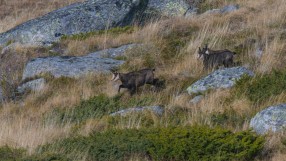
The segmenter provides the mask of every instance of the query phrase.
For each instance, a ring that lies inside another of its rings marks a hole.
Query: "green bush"
[[[132,156],[148,156],[153,160],[236,160],[251,160],[263,149],[264,138],[256,135],[249,131],[235,133],[219,128],[212,129],[207,127],[194,126],[196,127],[176,127],[139,129],[111,130],[101,133],[94,133],[87,137],[77,137],[65,139],[52,144],[45,145],[40,148],[42,152],[55,151],[60,151],[67,155],[72,157],[79,156],[79,154],[87,154],[88,160],[126,160]]]
[[[249,77],[250,76],[245,76],[236,83],[236,89],[235,87],[236,94],[240,95],[244,95],[244,94],[252,101],[256,103],[259,103],[270,98],[272,96],[278,95],[286,91],[286,72],[285,70],[283,71],[275,71],[271,72],[271,74],[262,75],[258,75],[253,78]]]

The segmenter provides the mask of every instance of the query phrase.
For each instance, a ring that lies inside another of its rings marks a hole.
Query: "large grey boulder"
[[[229,88],[235,85],[236,80],[238,80],[244,75],[254,76],[254,73],[246,68],[244,67],[234,67],[230,68],[226,68],[218,70],[215,71],[204,78],[199,80],[186,89],[190,95],[196,93],[198,93],[206,91],[210,89],[227,88]]]
[[[251,127],[259,134],[264,134],[268,132],[268,131],[277,132],[281,131],[286,129],[286,104],[279,104],[281,105],[271,106],[258,113],[251,119],[250,126]]]
[[[81,3],[76,3],[51,12],[43,16],[26,22],[4,33],[0,34],[0,46],[4,45],[8,42],[19,42],[25,44],[29,44],[46,45],[56,41],[63,35],[70,35],[98,30],[103,30],[103,29],[129,25],[141,19],[152,11],[160,14],[161,15],[174,16],[174,15],[178,16],[183,15],[190,6],[182,0],[107,0],[88,0]]]
[[[33,59],[28,62],[24,70],[22,79],[24,80],[30,78],[31,78],[47,73],[52,75],[55,77],[59,77],[63,76],[68,77],[79,77],[86,74],[93,72],[106,72],[123,64],[125,62],[121,60],[115,60],[109,57],[115,57],[119,55],[123,55],[127,49],[130,49],[137,45],[131,44],[129,45],[125,45],[117,48],[113,48],[92,53],[85,56],[80,56],[76,57],[72,56],[66,56],[46,57]]]
[[[42,45],[43,44],[48,44],[55,41],[59,39],[61,35],[70,35],[79,33],[84,32],[88,32],[94,30],[101,30],[107,27],[112,27],[122,25],[124,25],[124,21],[128,15],[133,9],[139,5],[138,1],[122,0],[89,0],[82,3],[76,3],[62,8],[49,13],[43,16],[26,22],[0,35],[0,44],[4,44],[9,41],[14,41],[24,43],[29,43]]]
[[[138,107],[130,108],[118,111],[110,114],[110,116],[125,116],[129,114],[137,113],[141,113],[145,111],[150,111],[160,116],[163,115],[164,111],[163,107],[159,106],[144,106],[142,107]]]

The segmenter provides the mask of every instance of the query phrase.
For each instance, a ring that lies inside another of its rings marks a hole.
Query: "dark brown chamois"
[[[230,67],[234,65],[234,61],[233,60],[234,56],[236,53],[226,49],[224,50],[210,50],[206,45],[203,49],[199,48],[199,52],[198,53],[200,58],[202,57],[203,59],[204,69],[208,70],[213,68],[217,68],[221,65],[223,65],[225,67]]]
[[[145,84],[150,84],[155,86],[158,81],[158,79],[154,79],[154,73],[155,69],[151,69],[147,68],[148,69],[144,69],[137,71],[130,72],[128,73],[124,73],[112,72],[113,74],[112,80],[115,81],[119,80],[123,83],[119,86],[118,93],[119,93],[121,88],[127,88],[130,92],[131,96],[132,95],[137,91],[138,87],[142,86]]]

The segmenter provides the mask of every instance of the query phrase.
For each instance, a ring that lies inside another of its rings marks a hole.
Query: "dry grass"
[[[202,62],[197,59],[198,47],[208,43],[210,48],[217,49],[227,48],[233,50],[238,46],[245,43],[250,38],[256,39],[256,44],[250,44],[237,56],[236,61],[240,61],[258,73],[267,73],[274,69],[280,69],[285,68],[285,39],[280,38],[286,23],[285,16],[286,3],[282,0],[261,1],[257,0],[253,1],[237,0],[236,2],[241,5],[241,9],[230,14],[220,15],[199,16],[193,19],[177,18],[154,22],[142,27],[137,27],[134,32],[114,35],[108,33],[90,37],[81,41],[68,39],[61,42],[62,47],[66,50],[64,55],[84,55],[97,50],[104,49],[130,43],[144,43],[144,50],[135,50],[128,53],[132,60],[127,68],[121,70],[129,71],[146,66],[144,54],[149,53],[152,59],[156,60],[156,77],[166,80],[166,89],[155,93],[147,87],[142,89],[136,97],[150,96],[156,98],[153,104],[164,104],[168,110],[179,108],[188,110],[183,117],[182,125],[197,124],[215,126],[210,117],[214,114],[221,113],[234,114],[241,117],[249,116],[270,105],[286,102],[286,94],[277,95],[258,107],[254,105],[245,97],[239,99],[235,98],[229,101],[225,101],[231,98],[231,90],[220,90],[207,93],[202,101],[196,105],[189,104],[191,96],[183,94],[187,85],[207,74],[203,69]],[[101,93],[113,96],[117,94],[117,84],[109,82],[109,75],[92,75],[79,80],[71,81],[66,84],[59,84],[52,82],[42,91],[29,94],[22,103],[13,103],[9,102],[3,105],[0,112],[1,120],[0,145],[8,145],[27,148],[31,153],[39,145],[49,142],[56,138],[63,138],[69,136],[72,125],[67,124],[63,127],[53,124],[53,120],[47,124],[41,124],[39,120],[43,114],[57,107],[70,108],[76,105],[81,101]],[[20,2],[4,0],[0,2],[0,31],[4,31],[24,21],[46,13],[51,10],[76,1],[59,1],[55,0],[50,2],[25,0]],[[176,52],[174,61],[170,62],[161,58],[166,44],[164,38],[174,31],[184,33],[192,27],[199,29],[188,36],[186,44]],[[280,140],[274,137],[280,137],[273,134],[273,138],[269,139],[266,147],[267,151],[274,151],[274,155],[267,159],[274,161],[284,159],[285,151],[278,145]],[[88,120],[79,130],[81,135],[86,135],[95,129],[99,131],[108,127],[106,118],[99,120]],[[21,74],[21,69],[25,61],[33,57],[37,57],[39,52],[35,52],[35,49],[27,49],[19,48],[14,54],[20,56],[16,60],[22,60],[14,77],[18,80]],[[143,125],[140,118],[134,116],[121,121],[116,128],[139,128]],[[245,119],[242,125],[227,124],[226,128],[236,131],[248,129],[249,120]],[[257,58],[254,53],[257,47],[261,47],[263,51],[262,58]],[[11,61],[1,61],[4,66],[13,66]],[[167,121],[162,123],[166,126],[172,123]],[[128,101],[129,95],[125,93],[124,98]],[[156,122],[156,118],[151,115],[151,119]],[[44,51],[42,55],[48,54]],[[228,3],[223,0],[223,4]],[[5,9],[1,10],[5,4]],[[31,8],[36,11],[31,12]],[[167,117],[175,117],[171,115]]]

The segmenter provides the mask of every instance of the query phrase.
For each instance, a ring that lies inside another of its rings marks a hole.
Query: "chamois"
[[[199,53],[198,51],[199,57],[199,58],[203,57],[204,70],[205,69],[207,69],[208,70],[212,68],[217,68],[221,65],[224,65],[224,67],[232,67],[230,66],[234,65],[233,58],[236,53],[226,49],[224,50],[210,50],[207,45],[201,50],[200,46],[199,49]]]
[[[123,83],[119,86],[118,93],[120,93],[120,88],[127,88],[130,92],[131,95],[133,95],[137,89],[139,87],[144,85],[145,84],[150,84],[155,86],[158,81],[158,79],[154,79],[154,73],[155,69],[151,69],[147,68],[137,71],[130,72],[128,73],[124,73],[112,72],[113,74],[113,76],[111,80],[114,81],[120,80]]]

